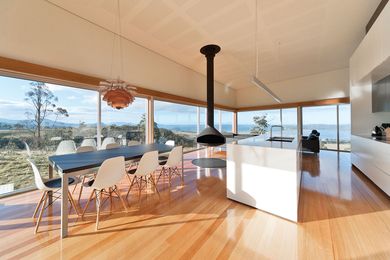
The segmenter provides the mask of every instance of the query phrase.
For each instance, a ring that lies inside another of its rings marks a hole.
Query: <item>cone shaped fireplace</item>
[[[207,127],[198,135],[197,139],[197,143],[203,146],[217,146],[222,145],[226,143],[226,139],[214,126],[214,56],[222,49],[216,45],[206,45],[200,49],[200,52],[206,56],[207,62]]]

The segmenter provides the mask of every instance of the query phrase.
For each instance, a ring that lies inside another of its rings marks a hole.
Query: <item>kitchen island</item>
[[[240,140],[227,145],[227,197],[231,199],[256,208],[298,223],[298,210],[301,175],[301,157],[300,146],[295,138],[292,142],[274,141],[268,141],[266,136],[258,136]]]

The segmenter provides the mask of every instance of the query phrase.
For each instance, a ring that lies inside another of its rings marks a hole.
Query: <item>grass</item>
[[[34,176],[31,167],[27,161],[27,155],[25,151],[20,151],[0,150],[0,185],[13,183],[15,190],[23,188],[31,187],[35,187]],[[44,151],[32,151],[32,157],[35,163],[40,170],[41,174],[44,178],[48,178],[48,157],[51,153]]]

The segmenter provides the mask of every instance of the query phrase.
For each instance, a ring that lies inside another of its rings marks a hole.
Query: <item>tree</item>
[[[58,119],[58,118],[63,117],[69,117],[69,114],[67,110],[63,108],[59,107],[57,107],[55,111],[54,112],[54,113],[56,117],[53,123],[52,127],[54,128],[56,123]]]
[[[25,93],[26,96],[25,101],[29,102],[33,107],[32,111],[26,112],[27,117],[32,118],[31,123],[33,124],[39,147],[41,144],[41,133],[44,121],[49,115],[55,111],[56,106],[55,102],[58,102],[58,99],[43,82],[30,82],[31,89]],[[65,114],[63,108],[57,108],[56,112]]]
[[[255,125],[250,131],[251,134],[265,134],[267,131],[269,124],[268,125],[267,115],[262,115],[264,116],[255,116],[254,115],[253,120],[255,124]]]

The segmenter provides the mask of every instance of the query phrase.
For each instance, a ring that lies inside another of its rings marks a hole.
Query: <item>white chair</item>
[[[102,150],[106,149],[106,147],[108,144],[115,143],[115,139],[112,137],[106,137],[103,141],[102,146],[101,144],[101,149],[104,149]]]
[[[96,171],[93,169],[88,169],[90,170],[86,170],[80,171],[80,176],[82,176],[81,185],[79,194],[78,199],[78,203],[80,203],[80,201],[83,189],[84,184],[87,178],[89,178],[93,177],[95,173]],[[79,146],[81,147],[77,148],[76,153],[79,153],[92,152],[96,151],[96,147],[92,146]],[[73,193],[78,185],[76,184],[72,192]],[[92,174],[93,176],[91,176]]]
[[[116,143],[110,143],[108,144],[107,144],[105,149],[107,150],[120,148],[120,145]]]
[[[173,147],[174,145],[175,147],[175,141],[173,140],[169,140],[165,142],[165,144]],[[164,155],[160,155],[159,157],[159,161],[164,161],[168,159],[168,156],[163,154]]]
[[[96,230],[98,230],[99,220],[100,213],[102,204],[102,198],[103,194],[108,195],[112,200],[112,193],[115,193],[120,200],[127,213],[127,208],[125,203],[123,199],[120,194],[120,192],[116,185],[123,177],[125,173],[125,161],[123,156],[118,157],[112,158],[105,160],[99,169],[95,179],[85,184],[85,186],[93,188],[93,189],[85,207],[82,214],[82,218],[83,218],[91,200],[93,199],[93,195],[95,195],[97,213],[96,218]]]
[[[89,146],[95,147],[96,148],[97,146],[96,141],[94,139],[90,138],[86,139],[84,139],[81,144],[80,147]]]
[[[130,140],[127,145],[130,146],[140,145],[141,143],[138,141],[136,141]]]
[[[165,142],[165,144],[171,146],[175,146],[175,141],[173,140],[169,140]]]
[[[39,227],[43,212],[50,205],[46,206],[46,204],[48,201],[48,192],[52,191],[54,194],[58,195],[55,199],[59,199],[61,195],[57,192],[62,188],[62,182],[61,178],[59,178],[48,180],[44,180],[41,175],[38,169],[34,163],[31,159],[27,159],[31,166],[34,174],[34,178],[36,186],[39,190],[43,191],[41,198],[36,207],[33,216],[34,220],[40,207],[38,219],[36,224],[34,232],[37,233]],[[70,203],[71,207],[75,209],[77,216],[79,213],[76,205],[70,192],[68,190],[68,196]],[[68,184],[71,185],[75,183],[75,179],[70,177],[68,180]]]
[[[92,152],[96,151],[96,146],[81,146],[76,149],[76,153]]]
[[[157,182],[157,184],[161,177],[163,177],[167,176],[169,181],[169,185],[171,185],[172,175],[176,175],[181,177],[182,183],[184,179],[183,170],[179,171],[179,165],[182,164],[183,154],[183,148],[182,146],[178,146],[173,148],[168,157],[167,161],[161,162],[159,163],[162,167]]]
[[[130,183],[130,186],[128,191],[126,197],[127,198],[134,184],[137,183],[139,191],[139,199],[143,188],[146,188],[148,183],[151,183],[159,194],[156,183],[154,179],[153,174],[159,166],[158,157],[158,151],[152,151],[146,153],[142,156],[136,169],[132,169],[127,172],[127,176]],[[133,177],[132,179],[130,178],[131,174]]]
[[[136,160],[126,161],[126,169],[131,168],[137,165],[139,161],[138,159]],[[140,145],[141,143],[138,141],[130,140],[127,144],[127,146],[131,147],[132,146]]]
[[[61,155],[75,153],[76,151],[76,146],[74,141],[72,140],[63,140],[65,141],[61,141],[58,146],[55,154],[57,155]]]

